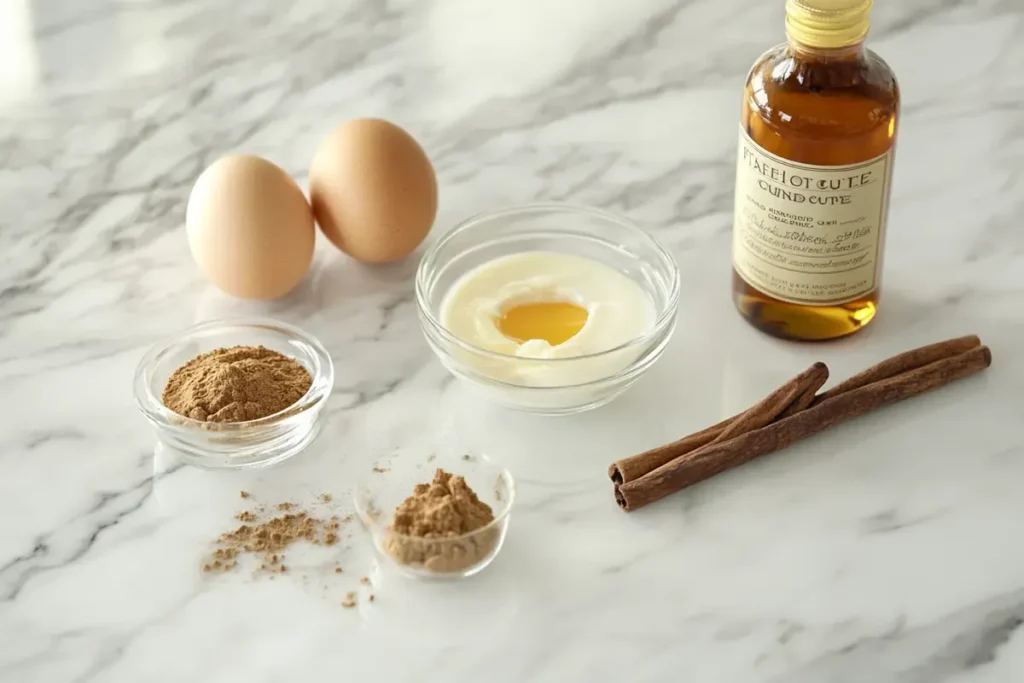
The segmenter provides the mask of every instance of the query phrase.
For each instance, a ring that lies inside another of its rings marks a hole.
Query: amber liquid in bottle
[[[895,142],[900,93],[893,73],[886,63],[860,44],[833,49],[809,48],[791,41],[766,52],[752,67],[745,85],[741,125],[750,140],[765,151],[788,161],[819,166],[846,166],[874,159],[891,151]],[[744,318],[758,329],[781,338],[799,340],[824,340],[848,335],[866,326],[876,316],[880,291],[876,282],[873,290],[843,303],[822,305],[781,300],[750,285],[733,267],[733,296],[736,307]],[[877,266],[880,270],[889,185],[885,177],[883,205],[878,225]],[[886,169],[891,174],[891,154]]]

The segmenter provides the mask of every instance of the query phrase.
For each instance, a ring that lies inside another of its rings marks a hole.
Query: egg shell
[[[381,119],[357,119],[341,124],[321,142],[311,165],[309,175],[311,201],[315,217],[323,232],[336,247],[359,261],[370,263],[386,263],[400,260],[413,252],[426,237],[435,219],[438,199],[436,176],[427,155],[417,142],[402,128]]]
[[[192,189],[186,212],[186,228],[190,250],[201,270],[215,286],[234,296],[251,299],[271,299],[284,295],[296,286],[307,272],[313,257],[315,230],[312,211],[301,189],[281,168],[258,156],[235,155],[218,159],[200,175]]]

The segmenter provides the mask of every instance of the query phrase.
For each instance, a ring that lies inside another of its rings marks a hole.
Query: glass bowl
[[[186,463],[211,468],[240,468],[265,466],[285,460],[302,451],[317,435],[323,408],[333,387],[333,365],[328,353],[319,341],[296,327],[272,320],[253,318],[241,318],[202,323],[155,344],[142,358],[135,373],[134,388],[136,404],[155,429],[159,440]],[[269,416],[251,421],[218,423],[193,420],[168,409],[161,401],[161,395],[169,377],[177,368],[201,353],[237,345],[263,346],[292,357],[309,371],[312,379],[311,387],[302,398],[290,407]]]
[[[357,485],[353,496],[356,512],[370,536],[379,564],[395,568],[402,575],[419,579],[440,580],[468,577],[481,571],[493,561],[503,545],[515,496],[515,485],[511,474],[485,456],[476,454],[458,456],[451,455],[414,458],[399,456],[385,467],[376,467]],[[458,536],[427,538],[396,533],[390,530],[396,508],[412,494],[416,484],[429,484],[438,468],[453,474],[462,476],[481,501],[490,506],[494,516],[493,521],[474,531]]]
[[[673,258],[655,239],[631,221],[603,210],[560,204],[537,204],[474,216],[446,233],[425,253],[416,275],[416,295],[421,326],[428,343],[445,367],[459,379],[499,404],[533,413],[553,415],[576,413],[603,405],[621,394],[660,357],[674,330],[680,291],[680,276]],[[629,277],[648,294],[655,306],[655,324],[649,331],[619,346],[600,353],[571,358],[529,359],[482,349],[452,335],[441,323],[441,307],[448,292],[466,273],[493,259],[525,251],[561,252],[602,262]]]

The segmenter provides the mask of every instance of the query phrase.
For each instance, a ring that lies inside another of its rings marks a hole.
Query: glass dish
[[[265,466],[285,460],[302,451],[317,435],[323,408],[333,387],[333,364],[326,350],[319,341],[295,327],[272,320],[247,318],[206,322],[193,327],[176,336],[157,343],[147,352],[138,365],[134,380],[135,403],[155,429],[159,440],[186,463],[209,468],[240,468]],[[169,377],[176,369],[199,354],[219,348],[238,345],[261,345],[292,357],[310,372],[312,386],[300,400],[285,410],[257,420],[219,423],[197,421],[174,412],[162,404],[161,395]]]
[[[381,565],[395,568],[402,575],[420,579],[439,580],[467,577],[480,572],[494,560],[503,545],[515,496],[514,480],[509,472],[483,455],[472,454],[459,456],[452,455],[411,458],[400,456],[401,461],[374,468],[356,488],[353,497],[358,516],[370,535],[375,553]],[[430,482],[438,468],[463,477],[481,501],[490,506],[494,516],[493,521],[475,531],[457,536],[438,538],[425,538],[400,534],[390,531],[395,508],[413,493],[415,485]]]
[[[429,345],[447,369],[465,383],[501,405],[529,412],[553,415],[575,413],[601,406],[621,394],[659,359],[674,330],[680,291],[680,276],[673,258],[655,239],[631,221],[603,210],[560,204],[538,204],[479,215],[460,224],[438,240],[423,256],[416,275],[416,295],[421,326]],[[524,251],[560,252],[597,260],[632,278],[650,297],[655,307],[655,324],[649,331],[624,344],[604,352],[572,358],[530,359],[485,350],[453,336],[440,322],[442,304],[450,288],[466,273],[493,259]],[[523,377],[545,378],[542,384],[519,381]]]

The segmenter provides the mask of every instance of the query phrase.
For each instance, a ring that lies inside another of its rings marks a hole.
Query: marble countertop
[[[782,39],[782,0],[391,1],[8,0],[0,11],[0,680],[11,683],[181,681],[679,681],[821,683],[956,683],[1024,680],[1024,429],[1024,229],[1024,11],[1016,0],[878,2],[870,43],[896,69],[904,96],[880,317],[867,331],[836,344],[796,345],[767,338],[743,323],[731,308],[728,275],[737,117],[742,78],[757,54]],[[563,419],[534,418],[479,403],[448,377],[420,337],[412,294],[414,263],[366,269],[319,243],[313,273],[293,295],[268,305],[235,301],[205,284],[188,255],[182,220],[191,182],[217,156],[236,151],[264,155],[303,182],[316,142],[338,122],[355,116],[382,116],[402,124],[422,142],[440,174],[441,206],[434,236],[474,212],[536,200],[570,200],[624,213],[650,229],[675,255],[684,277],[679,327],[662,361],[624,397],[594,412]],[[374,568],[362,531],[352,526],[328,555],[295,553],[296,571],[272,581],[239,572],[212,577],[199,571],[201,559],[242,506],[242,487],[263,501],[304,500],[328,490],[344,515],[354,475],[375,459],[436,448],[470,448],[489,452],[516,473],[520,491],[505,550],[484,574],[457,585],[409,584]],[[148,344],[199,320],[253,312],[302,325],[327,345],[338,369],[327,427],[310,451],[277,468],[247,473],[209,472],[179,465],[154,448],[154,433],[133,406],[130,376]],[[751,403],[813,360],[825,360],[838,378],[906,348],[975,331],[993,348],[994,365],[986,374],[848,424],[627,516],[615,506],[604,469],[612,460],[696,430]],[[360,594],[358,609],[339,606],[349,589]]]

